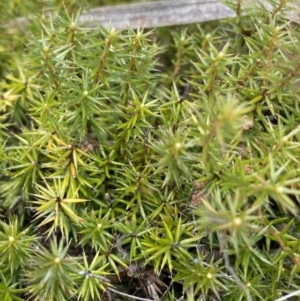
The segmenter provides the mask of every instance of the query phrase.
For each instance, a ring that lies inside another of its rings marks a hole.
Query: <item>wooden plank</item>
[[[285,18],[290,21],[295,22],[300,24],[300,0],[287,0],[286,5],[284,5],[283,10],[285,13]],[[274,11],[274,7],[271,5],[269,1],[265,0],[242,0],[242,5],[243,11],[248,12],[255,7],[260,7],[260,5],[263,5],[268,11],[273,12]],[[279,6],[279,1],[277,1],[277,6]],[[276,5],[275,7],[276,10]]]
[[[235,17],[235,12],[222,4],[216,0],[166,0],[147,3],[138,3],[110,6],[99,7],[91,9],[82,13],[79,20],[81,25],[85,24],[85,26],[95,28],[100,25],[108,28],[113,27],[116,29],[124,29],[129,26],[134,29],[139,28],[151,28],[184,24],[197,23],[214,20],[224,19],[230,17]],[[285,15],[286,19],[300,24],[300,0],[288,0],[287,4],[290,9]],[[252,7],[262,4],[269,10],[273,9],[268,0],[242,0],[243,15],[247,15]],[[26,32],[26,26],[28,22],[28,18],[21,17],[14,20],[5,26],[12,29],[17,27]]]
[[[202,22],[222,19],[236,16],[233,11],[216,0],[173,0],[169,1],[161,1],[145,3],[101,7],[92,9],[84,13],[80,18],[80,23],[85,23],[89,27],[95,27],[101,25],[105,27],[113,27],[116,29],[123,29],[129,27],[136,29],[137,28],[154,28],[158,27]]]

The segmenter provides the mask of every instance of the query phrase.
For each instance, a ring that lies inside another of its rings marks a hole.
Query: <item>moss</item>
[[[102,29],[93,30],[78,26],[78,4],[72,1],[64,3],[49,0],[39,4],[29,1],[2,3],[3,25],[13,16],[26,15],[31,11],[36,11],[26,32],[3,26],[0,36],[0,202],[2,220],[0,224],[0,300],[110,300],[140,298],[158,300],[287,300],[299,293],[299,175],[299,60],[300,38],[297,24],[287,22],[281,10],[272,15],[261,8],[247,17],[204,24],[148,31]],[[45,20],[41,15],[52,8],[59,12],[58,16]]]

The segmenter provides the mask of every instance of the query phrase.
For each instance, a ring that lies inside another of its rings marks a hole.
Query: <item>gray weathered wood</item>
[[[127,27],[136,28],[151,28],[174,25],[195,23],[221,19],[235,16],[235,14],[232,10],[215,0],[173,0],[169,1],[161,1],[145,3],[121,5],[95,8],[83,14],[80,18],[80,23],[88,23],[89,27],[94,27],[100,24],[105,27],[113,27],[116,29],[123,29]]]
[[[236,13],[216,0],[165,0],[163,1],[151,2],[100,7],[91,9],[82,13],[79,20],[81,25],[95,28],[100,25],[108,28],[113,27],[116,29],[123,29],[130,27],[134,29],[139,28],[152,28],[166,26],[195,23],[222,19],[230,17],[234,17]],[[288,0],[287,4],[290,10],[285,13],[286,19],[300,24],[300,0]],[[242,0],[244,16],[250,11],[252,7],[257,6],[261,3],[269,10],[273,9],[268,0]],[[21,17],[14,20],[5,26],[13,29],[17,27],[26,32],[26,26],[28,22],[28,18]]]
[[[300,24],[300,0],[287,0],[286,5],[284,9],[285,13],[285,17],[287,20],[295,22]],[[254,7],[256,6],[257,7],[262,4],[266,9],[272,12],[274,9],[268,0],[243,0],[242,3],[243,10],[246,12],[250,10]],[[277,0],[278,6],[280,1],[278,1]]]

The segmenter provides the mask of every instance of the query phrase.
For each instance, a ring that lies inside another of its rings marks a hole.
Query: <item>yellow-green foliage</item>
[[[0,64],[0,228],[0,300],[26,300],[55,301],[78,300],[134,300],[124,294],[151,300],[286,300],[300,291],[299,207],[300,113],[299,107],[300,47],[299,25],[286,21],[274,2],[273,14],[259,7],[246,17],[205,24],[150,31],[137,30],[87,29],[78,25],[79,1],[7,1],[1,1]],[[14,17],[31,14],[27,28],[16,28],[11,22]],[[48,11],[57,11],[51,18],[44,18]],[[93,0],[90,5],[103,4]]]

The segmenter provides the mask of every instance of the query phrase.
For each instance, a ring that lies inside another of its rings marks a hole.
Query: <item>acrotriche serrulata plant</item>
[[[0,300],[64,301],[71,300],[186,300],[190,301],[211,300],[297,300],[300,290],[299,197],[300,165],[300,85],[300,40],[299,25],[285,19],[285,1],[270,1],[271,11],[254,5],[248,16],[243,15],[243,2],[231,3],[231,7],[237,11],[239,17],[222,21],[153,30],[129,29],[118,31],[113,28],[90,29],[79,24],[78,17],[87,5],[102,5],[106,1],[33,1],[1,2],[0,66]],[[6,27],[17,16],[30,16],[27,28]]]

